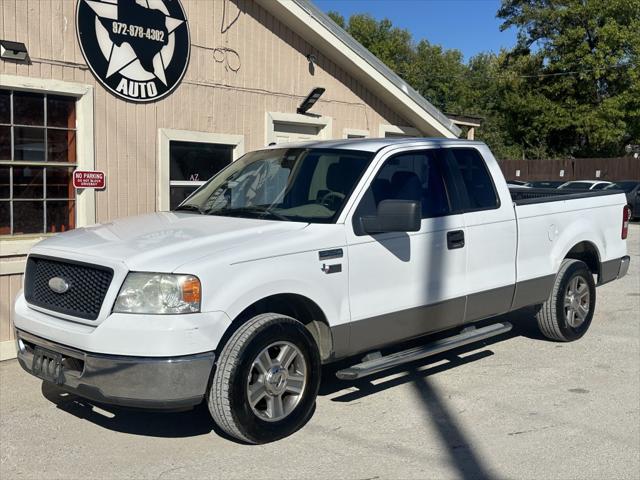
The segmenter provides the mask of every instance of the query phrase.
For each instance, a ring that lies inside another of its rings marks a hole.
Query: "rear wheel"
[[[251,443],[266,443],[289,435],[303,426],[312,414],[320,382],[320,357],[315,341],[303,324],[292,318],[276,314],[262,314],[254,317],[241,326],[230,338],[221,351],[208,398],[209,409],[216,424],[228,434],[239,440]]]
[[[596,297],[596,289],[592,274],[584,262],[572,259],[565,259],[562,263],[555,280],[554,286],[549,297],[536,314],[538,325],[543,335],[550,339],[566,342],[577,340],[585,334],[591,323],[595,307]]]

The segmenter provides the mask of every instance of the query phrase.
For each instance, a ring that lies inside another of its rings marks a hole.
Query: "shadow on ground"
[[[528,308],[482,322],[486,324],[509,320],[515,327],[506,334],[376,374],[358,381],[340,381],[335,376],[336,371],[360,361],[358,357],[323,367],[323,378],[319,396],[332,396],[331,401],[348,403],[408,383],[412,383],[419,397],[423,400],[425,412],[438,427],[444,443],[448,446],[456,464],[460,464],[459,471],[463,478],[483,478],[483,470],[478,460],[474,455],[442,398],[429,382],[430,376],[473,362],[479,361],[494,354],[489,348],[493,344],[518,336],[540,339],[535,323],[534,312]],[[106,429],[135,435],[173,438],[190,437],[208,434],[212,431],[225,438],[229,438],[215,426],[204,403],[188,411],[172,412],[141,410],[95,404],[67,392],[52,384],[42,383],[42,394],[60,409],[79,418],[86,420]],[[404,343],[397,350],[417,345],[420,341]],[[467,476],[466,467],[476,476]],[[392,377],[385,381],[372,383],[372,381]]]
[[[214,424],[204,403],[188,411],[169,412],[131,409],[121,407],[107,406],[94,403],[69,393],[50,383],[42,382],[42,394],[60,409],[77,417],[91,422],[101,427],[114,431],[138,435],[160,437],[170,437],[174,438],[195,436],[207,434],[214,430]]]

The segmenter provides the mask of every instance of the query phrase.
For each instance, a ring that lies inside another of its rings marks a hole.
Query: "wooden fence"
[[[498,160],[505,177],[509,180],[521,180],[525,181],[540,180],[590,180],[599,179],[611,181],[622,180],[640,180],[640,158],[625,157],[617,158],[592,158],[560,160]]]

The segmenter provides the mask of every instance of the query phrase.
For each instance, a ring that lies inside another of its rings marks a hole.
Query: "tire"
[[[544,303],[536,315],[538,325],[542,334],[549,339],[564,342],[574,341],[582,337],[590,326],[594,313],[596,301],[596,288],[592,273],[584,262],[572,259],[564,259],[556,276],[554,285],[549,297]],[[588,310],[585,315],[584,308],[588,305]],[[569,304],[565,307],[565,300]],[[571,310],[575,311],[573,316]],[[574,295],[570,296],[573,290]]]
[[[321,371],[320,355],[314,339],[302,323],[290,317],[272,313],[256,315],[241,326],[229,339],[220,352],[208,397],[208,407],[215,423],[230,436],[243,442],[256,444],[272,442],[292,434],[304,425],[312,415],[320,383]],[[261,398],[253,407],[249,400],[250,390],[255,399]]]

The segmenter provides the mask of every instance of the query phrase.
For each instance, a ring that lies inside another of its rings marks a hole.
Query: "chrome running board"
[[[336,372],[337,379],[346,380],[354,380],[404,364],[431,356],[508,332],[512,329],[511,323],[505,322],[494,324],[479,328],[469,328],[456,335],[435,341],[431,343],[391,354],[386,356],[380,356],[369,359],[351,367]]]

